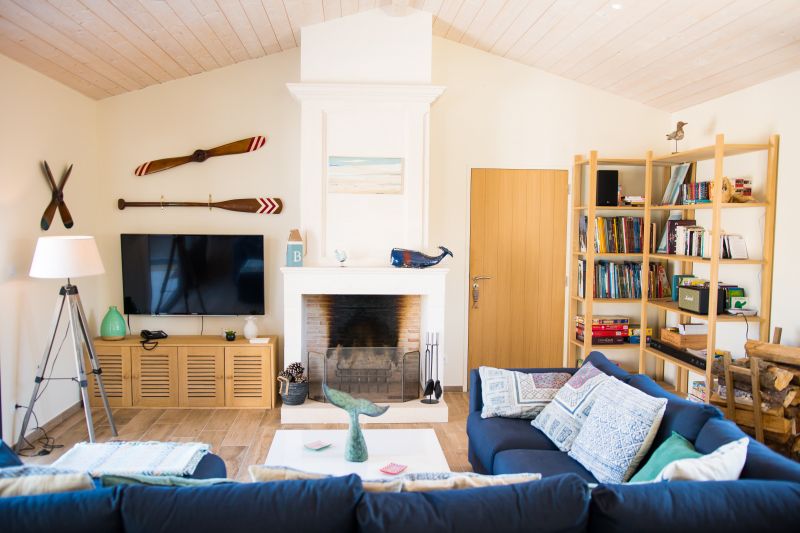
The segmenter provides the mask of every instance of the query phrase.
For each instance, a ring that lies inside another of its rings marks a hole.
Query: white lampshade
[[[105,273],[99,252],[94,237],[90,236],[59,236],[57,237],[42,237],[38,239],[29,275],[36,278],[73,278],[97,275]]]

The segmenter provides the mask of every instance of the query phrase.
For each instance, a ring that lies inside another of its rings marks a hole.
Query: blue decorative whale
[[[391,264],[396,267],[405,268],[425,268],[433,266],[441,262],[447,254],[453,258],[453,253],[444,246],[438,246],[442,253],[438,256],[432,256],[416,251],[397,248],[392,249],[391,254]]]

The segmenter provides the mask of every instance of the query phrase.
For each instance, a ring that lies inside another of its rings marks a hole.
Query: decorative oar
[[[135,175],[140,176],[146,175],[176,167],[191,162],[202,162],[211,157],[245,153],[254,151],[264,146],[267,140],[267,136],[256,136],[213,148],[208,150],[198,149],[191,155],[179,157],[161,159],[147,162],[140,165],[135,169]]]
[[[164,201],[154,202],[130,202],[123,199],[118,199],[118,209],[122,210],[128,207],[199,207],[215,208],[246,213],[269,214],[277,214],[281,213],[283,206],[281,198],[265,197],[236,199],[214,202],[209,198],[208,202],[168,202]]]
[[[62,176],[60,182],[57,186],[47,162],[43,161],[42,165],[44,173],[51,187],[52,193],[51,200],[43,214],[40,224],[42,230],[48,230],[53,220],[56,209],[58,209],[59,213],[66,228],[71,228],[74,224],[71,214],[64,202],[63,191],[66,183],[72,171],[73,165],[69,165]]]

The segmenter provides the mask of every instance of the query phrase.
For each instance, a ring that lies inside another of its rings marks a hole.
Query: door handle
[[[480,286],[478,282],[485,279],[492,279],[492,276],[479,276],[481,275],[472,277],[472,304],[473,309],[477,309],[480,295]]]

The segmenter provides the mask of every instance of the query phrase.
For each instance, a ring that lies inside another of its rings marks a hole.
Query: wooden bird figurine
[[[675,152],[677,152],[677,142],[683,139],[685,134],[683,129],[685,125],[689,124],[682,121],[678,121],[676,126],[676,130],[666,135],[666,140],[675,140]]]

